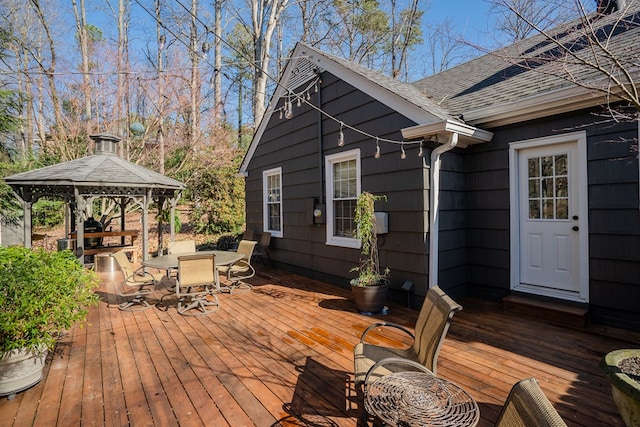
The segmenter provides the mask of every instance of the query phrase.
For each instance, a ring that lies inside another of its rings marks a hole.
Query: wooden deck
[[[113,286],[120,274],[102,273],[103,285],[100,291],[104,301],[90,312],[89,324],[68,333],[50,358],[43,382],[11,399],[0,398],[0,426],[144,426],[355,426],[358,406],[351,381],[352,349],[362,331],[378,318],[358,315],[346,290],[280,271],[268,270],[253,279],[254,291],[221,296],[221,309],[206,317],[183,317],[176,312],[169,297],[167,309],[153,308],[140,312],[121,312],[116,305],[118,300]],[[438,368],[439,375],[465,388],[478,402],[481,412],[480,426],[492,426],[511,386],[519,379],[536,376],[546,394],[569,425],[623,426],[610,395],[610,387],[598,369],[598,360],[611,349],[640,345],[635,334],[610,330],[604,335],[568,329],[510,312],[503,312],[499,305],[470,299],[459,301],[465,309],[457,314],[441,351]],[[390,304],[391,312],[379,318],[412,325],[418,312]],[[377,336],[381,342],[394,340]]]

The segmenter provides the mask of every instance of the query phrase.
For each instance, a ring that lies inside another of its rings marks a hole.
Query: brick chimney
[[[614,12],[626,8],[626,0],[596,0],[597,4],[597,12],[600,14],[610,14]]]

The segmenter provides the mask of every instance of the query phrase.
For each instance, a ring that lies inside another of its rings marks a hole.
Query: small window
[[[282,228],[283,224],[282,217],[282,168],[275,168],[263,172],[263,213],[264,231],[269,232],[275,237],[282,237]]]
[[[354,220],[356,201],[360,191],[360,150],[352,150],[326,157],[327,209],[327,244],[339,246],[359,248],[361,243],[355,237],[355,224]]]

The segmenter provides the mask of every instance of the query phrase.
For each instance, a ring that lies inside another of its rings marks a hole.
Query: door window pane
[[[539,157],[528,159],[528,181],[529,219],[551,219],[564,220],[569,218],[569,197],[568,154],[562,154],[560,155]]]

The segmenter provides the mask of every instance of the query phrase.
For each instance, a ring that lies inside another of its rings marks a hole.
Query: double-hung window
[[[351,150],[346,152],[327,156],[325,160],[325,168],[327,188],[327,244],[331,245],[358,248],[360,244],[359,240],[355,238],[355,224],[354,220],[356,203],[360,190],[360,150]]]
[[[263,171],[263,213],[264,231],[270,232],[273,237],[282,237],[283,220],[282,219],[282,168],[276,168]]]

